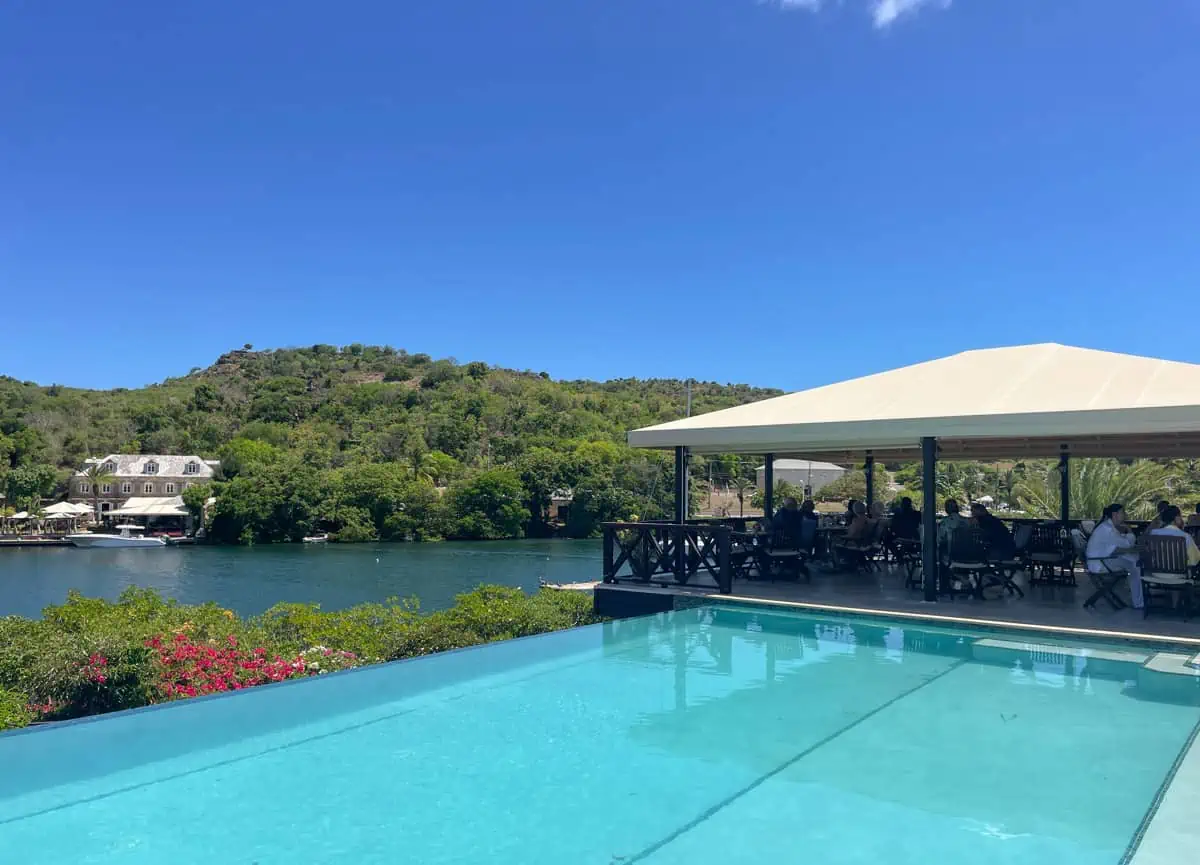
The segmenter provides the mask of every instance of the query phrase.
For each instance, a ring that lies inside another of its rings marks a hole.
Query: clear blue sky
[[[45,383],[130,387],[188,371],[247,341],[262,347],[362,341],[552,373],[555,377],[678,376],[801,388],[978,346],[1052,341],[1199,361],[1200,199],[1200,4],[1194,0],[613,0],[439,0],[435,2],[24,2],[0,9],[0,372]]]

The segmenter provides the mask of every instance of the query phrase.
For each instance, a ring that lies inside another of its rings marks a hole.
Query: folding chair
[[[961,579],[968,590],[961,592],[971,594],[977,597],[982,597],[983,576],[990,572],[991,568],[987,560],[987,553],[983,540],[982,532],[975,527],[963,526],[953,531],[948,544],[948,570],[952,578]],[[951,586],[947,593],[951,595],[961,593]]]
[[[1031,564],[1030,585],[1040,582],[1049,584],[1076,585],[1072,564],[1072,557],[1066,550],[1059,524],[1039,524],[1031,527],[1031,535],[1027,548],[1027,558]]]
[[[1167,611],[1180,611],[1186,619],[1191,613],[1194,583],[1188,563],[1187,537],[1175,535],[1163,535],[1147,534],[1140,540],[1141,574],[1144,603],[1144,617],[1149,615],[1156,595],[1164,601],[1160,609]]]
[[[776,567],[789,571],[797,582],[802,574],[806,580],[811,580],[811,574],[806,564],[809,554],[804,547],[802,536],[806,527],[812,521],[802,520],[798,531],[789,532],[782,530],[777,530],[772,533],[770,542],[762,554],[765,565],[765,575],[773,580]]]
[[[921,544],[919,540],[907,538],[893,538],[892,549],[897,561],[905,571],[905,588],[920,588],[922,584],[921,565]]]
[[[1115,590],[1122,580],[1128,579],[1129,572],[1124,560],[1116,557],[1091,558],[1084,556],[1083,561],[1095,590],[1084,602],[1083,608],[1093,608],[1099,600],[1106,600],[1115,612],[1128,606],[1117,594]],[[1092,569],[1094,563],[1099,570]]]

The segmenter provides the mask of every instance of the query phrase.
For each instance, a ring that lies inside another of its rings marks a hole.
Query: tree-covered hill
[[[323,525],[351,537],[510,536],[518,531],[545,533],[550,493],[561,486],[576,491],[573,533],[589,533],[598,519],[633,514],[656,515],[669,504],[668,461],[660,454],[630,451],[623,443],[628,429],[684,416],[687,386],[678,380],[553,381],[544,373],[493,368],[482,362],[461,363],[391,348],[356,344],[267,351],[235,350],[222,356],[210,367],[145,388],[93,391],[0,378],[0,471],[10,506],[25,506],[54,493],[85,457],[115,452],[182,453],[222,459],[226,483],[220,488],[213,533],[226,539],[270,540],[297,536]],[[777,395],[775,390],[700,382],[692,385],[692,411],[699,413]],[[418,500],[432,513],[415,516]],[[449,485],[446,496],[433,490]]]

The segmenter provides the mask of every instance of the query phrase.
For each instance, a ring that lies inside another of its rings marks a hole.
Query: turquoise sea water
[[[1023,865],[1118,865],[1200,717],[1190,692],[1144,678],[1131,647],[1039,649],[980,647],[984,634],[925,631],[887,622],[832,619],[711,607],[597,626],[353,672],[0,737],[0,849],[3,861],[72,865],[146,865],[165,862],[264,865],[423,863],[721,863],[1019,863]]]

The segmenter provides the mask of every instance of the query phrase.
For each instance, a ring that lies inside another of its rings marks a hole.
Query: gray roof
[[[787,470],[813,471],[826,470],[846,471],[845,467],[826,462],[814,461],[799,459],[775,459],[774,464],[774,471]],[[765,470],[765,465],[759,465],[756,470]]]
[[[145,455],[111,454],[103,458],[86,460],[83,468],[76,472],[76,476],[83,475],[92,465],[110,462],[115,465],[114,475],[118,477],[145,477],[145,465],[152,461],[158,464],[158,470],[151,477],[181,477],[208,479],[213,477],[215,466],[220,464],[216,461],[207,461],[195,455]],[[185,466],[190,462],[198,463],[198,470],[192,474],[185,474]]]

